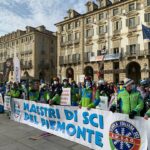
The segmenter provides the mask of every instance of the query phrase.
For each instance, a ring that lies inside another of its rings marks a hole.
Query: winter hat
[[[124,86],[127,87],[127,86],[132,84],[133,83],[135,82],[131,79],[127,78],[125,78],[124,81]]]

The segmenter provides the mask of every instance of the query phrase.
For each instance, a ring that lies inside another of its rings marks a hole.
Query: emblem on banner
[[[117,121],[112,124],[111,125],[109,133],[109,137],[110,145],[112,150],[139,150],[141,145],[141,139],[140,135],[138,131],[131,123],[124,121]]]
[[[21,115],[20,107],[20,103],[18,101],[14,101],[14,114],[15,118],[19,118]]]

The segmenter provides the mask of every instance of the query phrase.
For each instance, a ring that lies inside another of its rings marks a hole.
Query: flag
[[[150,40],[150,28],[146,26],[142,25],[143,38],[143,39],[147,39]]]
[[[16,57],[15,56],[13,60],[14,66],[14,82],[20,82],[20,72],[21,74],[20,65],[20,60]]]

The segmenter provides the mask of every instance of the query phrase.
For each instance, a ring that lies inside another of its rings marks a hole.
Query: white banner
[[[61,96],[61,105],[67,106],[68,104],[70,107],[71,103],[71,88],[63,88],[63,90]]]
[[[20,77],[21,73],[20,68],[20,60],[16,57],[15,56],[13,60],[14,68],[14,82],[20,82]]]
[[[128,116],[129,115],[125,115],[116,113],[114,114],[108,111],[104,111],[97,109],[92,109],[88,112],[86,108],[80,109],[78,107],[60,106],[50,106],[46,104],[42,104],[30,101],[14,99],[13,106],[12,116],[11,116],[13,120],[32,126],[41,130],[61,137],[75,142],[86,146],[93,149],[100,150],[98,149],[107,150],[147,150],[147,133],[146,122],[143,118],[137,117],[131,121]]]
[[[98,106],[96,108],[103,110],[108,110],[108,97],[106,96],[100,96],[100,102]]]
[[[4,110],[12,111],[11,110],[11,97],[9,96],[4,96]]]

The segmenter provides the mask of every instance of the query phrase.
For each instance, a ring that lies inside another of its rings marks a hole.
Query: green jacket
[[[37,101],[35,102],[39,101],[39,95],[40,95],[39,91],[30,90],[29,93],[29,100],[33,101]]]
[[[79,96],[79,89],[76,87],[72,87],[71,90],[71,101],[72,103],[77,102],[78,104]]]
[[[7,94],[13,98],[19,98],[20,96],[20,91],[16,89],[11,89],[9,94]]]
[[[139,92],[135,91],[133,91],[129,94],[126,90],[123,91],[118,94],[118,100],[120,100],[119,103],[120,108],[122,113],[124,114],[128,114],[132,111],[134,111],[132,110],[136,111],[138,116],[140,115],[140,111],[143,109],[144,105],[142,98]]]

